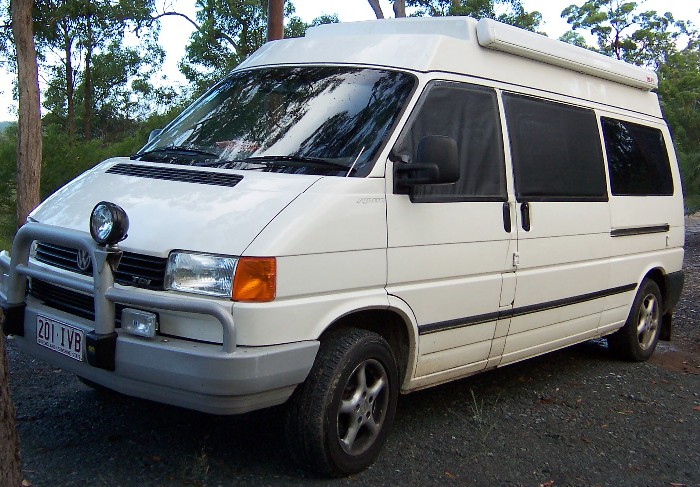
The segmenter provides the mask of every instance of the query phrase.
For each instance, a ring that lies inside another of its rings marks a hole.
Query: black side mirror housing
[[[394,163],[394,192],[398,194],[408,194],[413,186],[425,184],[445,184],[457,182],[460,177],[459,159],[456,141],[451,137],[436,135],[430,135],[421,138],[418,145],[417,155],[415,163],[398,162]]]

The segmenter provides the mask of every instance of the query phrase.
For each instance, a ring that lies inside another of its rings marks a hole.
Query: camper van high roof
[[[268,43],[236,69],[283,64],[335,64],[372,65],[421,72],[441,72],[462,74],[505,83],[504,88],[510,85],[531,87],[616,107],[621,107],[655,117],[661,117],[656,93],[650,92],[658,86],[658,79],[655,73],[576,46],[488,19],[477,20],[467,17],[445,17],[441,18],[408,18],[321,25],[310,29],[304,38],[283,40]]]

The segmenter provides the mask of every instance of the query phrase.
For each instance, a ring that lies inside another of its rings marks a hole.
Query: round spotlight
[[[129,220],[125,211],[119,206],[113,203],[103,201],[97,204],[92,211],[90,222],[90,232],[93,239],[100,245],[113,245],[121,241],[126,238],[129,225]]]

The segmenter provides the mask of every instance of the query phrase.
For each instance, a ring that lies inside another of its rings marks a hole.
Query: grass
[[[183,483],[187,485],[193,485],[199,487],[203,487],[207,485],[208,476],[210,467],[208,456],[203,446],[200,451],[192,456],[190,461],[183,465],[181,475]]]

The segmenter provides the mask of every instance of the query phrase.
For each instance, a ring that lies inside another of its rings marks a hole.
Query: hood
[[[101,201],[109,201],[122,207],[130,218],[128,236],[119,246],[124,250],[166,257],[171,250],[186,250],[228,255],[242,255],[244,251],[267,224],[298,196],[318,180],[320,176],[263,173],[255,171],[236,171],[131,161],[125,158],[114,158],[104,162],[70,182],[43,202],[30,216],[41,223],[89,232],[89,220],[92,209]]]

